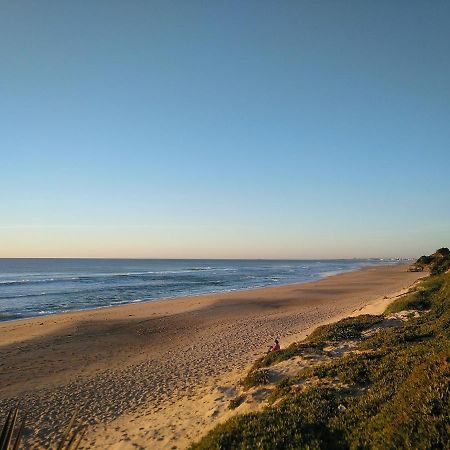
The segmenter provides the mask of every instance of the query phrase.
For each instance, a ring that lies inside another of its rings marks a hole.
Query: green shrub
[[[430,256],[423,255],[418,259],[416,263],[420,265],[427,265],[431,263],[432,261],[432,257]]]
[[[329,420],[337,414],[337,398],[335,390],[312,389],[307,392],[295,395],[278,407],[269,408],[259,413],[252,413],[234,417],[224,424],[218,426],[198,443],[192,446],[191,450],[248,449],[270,449],[277,450],[306,448],[313,449],[325,448],[329,449],[338,448],[341,443],[341,434],[327,427]]]
[[[4,421],[0,435],[0,450],[18,450],[21,446],[22,437],[23,437],[26,424],[26,418],[24,414],[18,426],[19,409],[18,405],[9,411]],[[55,443],[53,447],[59,450],[77,450],[85,434],[86,428],[82,426],[77,426],[76,421],[78,412],[76,409],[65,431],[62,436],[58,445]]]
[[[242,384],[245,389],[248,389],[252,387],[267,384],[270,382],[270,371],[266,369],[258,370],[250,371],[247,375],[242,381]]]
[[[297,356],[301,356],[310,353],[316,353],[321,351],[322,346],[314,343],[294,343],[284,349],[277,351],[269,353],[255,362],[251,369],[252,371],[258,369],[270,366]]]
[[[424,281],[420,287],[395,301],[387,308],[385,312],[386,314],[398,312],[406,310],[426,310],[431,307],[433,295],[440,290],[444,282],[444,277],[431,277]]]
[[[416,264],[424,267],[428,267],[432,275],[438,275],[444,273],[450,269],[450,250],[447,248],[441,248],[433,254],[429,256],[422,256],[417,260]]]
[[[356,385],[365,385],[371,381],[371,375],[375,366],[384,355],[383,353],[366,353],[368,354],[347,355],[327,365],[315,367],[312,374],[320,378],[336,378],[345,383]]]
[[[271,404],[275,402],[275,401],[291,392],[292,383],[290,379],[286,378],[285,378],[280,381],[280,382],[276,384],[275,388],[272,391],[267,399],[267,401]]]
[[[329,341],[338,341],[352,339],[357,339],[361,337],[361,333],[366,330],[379,323],[383,320],[383,316],[371,315],[362,315],[360,316],[347,318],[343,319],[336,323],[326,325],[319,327],[308,337],[307,341],[314,343],[325,343]]]

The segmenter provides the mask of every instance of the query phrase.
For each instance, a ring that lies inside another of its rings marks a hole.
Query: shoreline
[[[393,266],[398,265],[405,265],[410,264],[403,261],[395,261],[385,262],[375,261],[365,266],[349,269],[327,272],[323,274],[318,274],[317,277],[310,280],[273,284],[240,288],[233,288],[187,295],[183,294],[172,296],[165,296],[152,299],[137,299],[129,301],[123,303],[97,306],[79,309],[71,309],[63,311],[58,311],[22,317],[16,317],[8,319],[2,319],[2,313],[0,313],[0,324],[11,322],[43,318],[51,316],[57,316],[61,314],[68,314],[93,311],[108,308],[113,308],[136,304],[152,303],[162,301],[170,301],[177,300],[181,298],[196,298],[206,296],[210,296],[226,294],[237,292],[290,286],[299,285],[316,282],[327,278],[336,276],[347,273],[353,273],[371,267]],[[363,258],[361,261],[365,261]]]
[[[97,306],[90,308],[76,309],[43,314],[24,317],[20,317],[11,319],[0,319],[0,325],[13,322],[33,320],[43,319],[49,317],[57,317],[61,315],[82,313],[113,308],[119,308],[125,306],[131,306],[135,304],[141,305],[146,304],[151,304],[164,301],[176,301],[180,299],[192,298],[193,299],[198,298],[232,294],[242,292],[253,291],[302,285],[318,282],[325,279],[349,273],[354,273],[372,267],[382,267],[397,266],[404,265],[408,267],[409,263],[401,262],[392,262],[388,263],[381,263],[373,264],[348,270],[336,271],[330,274],[321,276],[315,279],[303,281],[275,284],[263,286],[256,286],[244,288],[229,289],[218,291],[213,291],[204,293],[185,295],[179,295],[168,297],[160,297],[153,299],[139,299],[128,302],[112,305]]]
[[[350,314],[408,287],[424,275],[406,272],[406,265],[373,265],[354,271],[327,277],[317,281],[195,297],[182,297],[172,301],[163,300],[122,305],[106,308],[0,323],[1,342],[0,351],[0,416],[18,399],[31,410],[30,422],[33,430],[46,430],[45,434],[27,436],[28,445],[49,447],[66,423],[73,408],[80,407],[80,419],[89,425],[86,441],[83,448],[170,448],[174,445],[182,449],[196,436],[221,417],[226,405],[226,394],[217,391],[229,388],[226,380],[231,380],[263,352],[274,336],[281,337],[282,347],[314,327]]]

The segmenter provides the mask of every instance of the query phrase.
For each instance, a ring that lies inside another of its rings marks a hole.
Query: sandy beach
[[[228,415],[227,405],[243,372],[267,347],[275,337],[279,337],[283,346],[302,338],[318,325],[360,313],[381,313],[392,298],[406,289],[424,274],[406,272],[406,265],[387,265],[367,268],[326,278],[316,282],[220,294],[132,304],[123,306],[49,316],[0,324],[0,418],[4,417],[8,409],[20,399],[23,410],[27,412],[28,427],[26,431],[27,448],[49,448],[77,407],[82,423],[89,424],[81,448],[111,448],[116,449],[147,448],[182,449]]]

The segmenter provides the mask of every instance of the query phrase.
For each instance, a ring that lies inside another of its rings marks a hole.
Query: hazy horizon
[[[81,260],[85,259],[106,260],[167,260],[200,261],[277,261],[311,261],[334,260],[350,260],[354,259],[361,260],[381,260],[385,259],[390,261],[404,258],[402,257],[382,258],[384,257],[355,258],[357,257],[349,258],[293,258],[289,259],[283,258],[146,258],[144,257],[140,258],[126,257],[122,258],[106,257],[63,257],[0,257],[1,260],[18,259],[71,259],[75,260],[77,259]],[[411,259],[405,257],[404,259]]]
[[[0,73],[0,162],[0,257],[181,258],[307,259],[416,257],[447,245],[450,234],[450,31],[450,3],[442,1],[255,2],[92,2],[5,2],[0,17],[2,69]]]

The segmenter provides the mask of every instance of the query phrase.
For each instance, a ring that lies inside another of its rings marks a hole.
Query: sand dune
[[[381,313],[392,295],[414,283],[422,274],[407,272],[404,265],[365,268],[355,272],[330,277],[317,282],[205,296],[145,303],[58,315],[0,324],[0,417],[19,399],[28,416],[27,443],[29,448],[49,447],[76,407],[80,408],[79,419],[90,426],[81,448],[183,448],[228,414],[226,406],[245,367],[264,351],[274,337],[280,337],[283,346],[306,334],[317,325],[360,312]]]

